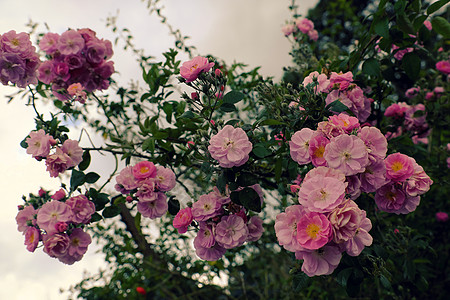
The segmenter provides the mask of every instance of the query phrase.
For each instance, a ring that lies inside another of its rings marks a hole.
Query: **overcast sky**
[[[5,96],[18,90],[0,85],[0,168],[0,183],[3,207],[0,211],[0,225],[3,231],[0,240],[0,299],[27,299],[40,300],[67,299],[67,294],[59,294],[59,288],[66,288],[81,281],[83,269],[93,274],[104,264],[101,255],[95,253],[96,245],[91,245],[83,260],[71,266],[67,266],[49,257],[38,248],[35,253],[29,253],[23,244],[23,238],[16,228],[15,217],[17,213],[17,205],[22,204],[21,195],[37,192],[41,186],[48,190],[54,191],[60,186],[58,179],[50,178],[45,169],[45,165],[34,160],[18,144],[35,127],[33,119],[34,114],[31,108],[24,105],[25,99],[17,99],[8,105]],[[261,73],[266,76],[275,76],[276,80],[281,77],[282,67],[292,64],[289,55],[290,45],[279,30],[291,14],[287,8],[291,1],[269,0],[190,0],[166,0],[163,12],[172,26],[181,30],[183,34],[191,37],[187,44],[196,46],[200,55],[211,54],[230,63],[234,61],[243,62],[252,67],[262,66]],[[173,39],[168,36],[168,31],[155,16],[149,17],[144,4],[137,0],[79,0],[75,1],[61,0],[0,0],[0,34],[12,30],[19,32],[27,30],[26,24],[30,19],[42,25],[45,21],[53,32],[62,33],[68,28],[90,28],[97,32],[97,36],[101,38],[113,39],[114,35],[105,25],[107,16],[118,14],[118,27],[128,27],[135,37],[135,42],[138,48],[145,48],[146,54],[160,58],[162,52],[173,46]],[[130,78],[139,79],[141,72],[131,56],[116,49],[114,59],[116,71],[121,73],[113,76],[118,82],[127,83]],[[302,12],[306,12],[317,1],[313,0],[298,0]],[[79,137],[71,136],[74,140]]]

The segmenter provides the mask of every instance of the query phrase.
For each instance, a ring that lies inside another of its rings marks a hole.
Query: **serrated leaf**
[[[85,175],[85,179],[84,179],[86,183],[88,183],[92,184],[96,182],[100,177],[101,176],[94,172],[90,172]]]
[[[230,103],[222,103],[221,107],[220,105],[220,110],[224,111],[225,112],[232,112],[237,110],[234,104]]]
[[[78,168],[80,171],[84,171],[85,170],[89,167],[91,160],[90,152],[87,150],[88,151],[84,151],[82,156],[82,160],[78,166]]]
[[[103,211],[102,210],[102,214],[104,218],[112,218],[120,214],[120,210],[118,206],[112,205],[111,206],[105,207]]]
[[[442,17],[438,16],[436,17],[434,17],[431,22],[432,23],[432,27],[434,31],[442,35],[444,38],[449,39],[450,39],[450,25],[448,21]]]
[[[254,189],[249,187],[244,188],[238,192],[239,201],[246,209],[251,210],[257,212],[261,212],[261,200],[259,195]]]
[[[90,223],[97,222],[103,219],[101,215],[96,212],[91,216],[90,222],[92,222]]]
[[[406,33],[411,34],[416,34],[416,33],[412,24],[408,17],[403,13],[402,14],[398,14],[396,20],[398,28],[399,28]]]
[[[379,276],[380,282],[384,288],[389,289],[391,289],[391,284],[387,278],[382,274]]]
[[[293,277],[293,282],[294,290],[297,294],[298,293],[305,288],[309,286],[310,278],[310,277],[303,272],[297,272]]]
[[[183,113],[180,117],[181,118],[191,119],[195,117],[195,114],[191,111],[187,111]]]
[[[334,112],[338,113],[346,111],[349,108],[344,104],[338,99],[338,100],[333,101],[333,102],[326,106],[326,110],[327,109]]]
[[[379,35],[384,38],[388,38],[389,36],[389,22],[387,18],[386,17],[376,21],[376,22],[374,25],[374,29],[375,33]]]
[[[267,119],[262,121],[257,125],[261,126],[270,125],[285,125],[285,123],[274,119]]]
[[[338,273],[336,277],[336,281],[343,287],[346,288],[347,284],[349,278],[353,272],[353,269],[351,268],[346,268]]]
[[[234,91],[229,91],[223,98],[223,103],[232,104],[238,103],[240,101],[244,98],[244,94],[240,92]]]
[[[72,172],[70,180],[70,184],[71,190],[74,190],[79,186],[85,183],[85,174],[81,171],[80,171],[73,169]]]

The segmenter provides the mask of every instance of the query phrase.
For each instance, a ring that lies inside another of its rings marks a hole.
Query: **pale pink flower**
[[[450,74],[450,61],[448,60],[444,61],[440,61],[436,63],[436,69],[443,73],[447,75]]]
[[[285,36],[288,36],[292,34],[297,28],[296,29],[295,25],[291,24],[287,24],[281,28],[281,30]]]
[[[143,161],[138,163],[132,168],[133,176],[138,180],[142,180],[148,178],[153,178],[157,175],[157,170],[155,166],[152,162],[148,161]]]
[[[328,214],[328,219],[332,225],[333,235],[333,241],[338,244],[353,238],[362,220],[363,214],[361,209],[357,205],[353,200],[349,200],[344,202],[339,206],[332,211]]]
[[[180,234],[187,232],[187,229],[192,222],[193,221],[193,217],[192,212],[190,207],[186,207],[186,208],[179,210],[173,220],[173,226],[177,229]]]
[[[249,154],[252,149],[252,144],[249,140],[244,130],[240,128],[234,128],[230,125],[227,125],[211,138],[208,150],[213,158],[217,160],[220,166],[226,168],[230,168],[236,166],[240,166],[246,163],[249,158]]]
[[[197,256],[201,259],[208,261],[215,261],[219,259],[226,253],[226,249],[221,246],[217,243],[216,243],[211,247],[209,248],[201,246],[200,241],[199,239],[194,239],[194,247],[196,251]]]
[[[42,38],[39,43],[39,48],[46,52],[47,54],[51,55],[56,51],[57,51],[58,42],[59,38],[59,34],[55,33],[46,33]]]
[[[66,254],[68,248],[70,244],[70,240],[67,234],[59,233],[55,233],[57,234],[46,234],[42,236],[43,240],[44,247],[43,251],[49,255],[51,257],[58,258]]]
[[[367,149],[369,161],[373,161],[383,159],[386,157],[387,149],[387,140],[385,136],[381,132],[378,128],[369,126],[360,129],[358,133],[358,137],[363,141]]]
[[[193,81],[197,79],[200,73],[204,72],[208,72],[214,65],[214,62],[209,63],[207,58],[199,56],[197,56],[191,60],[183,63],[180,69],[180,75],[184,78],[185,78],[188,83]]]
[[[72,222],[79,224],[86,224],[90,222],[92,216],[95,212],[95,206],[93,202],[88,199],[85,195],[80,195],[69,198],[65,203],[71,208],[73,213]]]
[[[275,226],[274,226],[278,242],[282,246],[287,250],[293,252],[298,251],[304,249],[299,243],[297,239],[297,223],[300,219],[306,212],[304,207],[301,205],[293,205],[288,207],[287,207],[284,213],[281,213],[276,216]]]
[[[322,92],[326,92],[330,83],[328,79],[326,74],[320,74],[316,71],[310,73],[307,77],[305,77],[302,83],[304,87],[308,87],[306,86],[311,85],[315,88],[314,89],[315,94],[318,94]]]
[[[299,20],[300,19],[295,20],[297,28],[303,33],[306,34],[310,31],[314,29],[314,24],[311,20],[304,18]]]
[[[340,115],[334,115],[329,117],[329,121],[333,124],[338,126],[344,130],[344,132],[350,134],[353,130],[358,129],[359,129],[360,126],[359,121],[356,117],[353,117],[343,113],[338,114]]]
[[[78,165],[82,161],[83,149],[78,145],[78,141],[69,139],[67,139],[63,144],[61,148],[62,151],[69,156],[70,160],[67,164],[67,167],[70,168]]]
[[[437,221],[440,222],[447,222],[449,219],[449,217],[447,213],[445,212],[437,212],[435,216]]]
[[[314,41],[317,41],[319,36],[318,37],[318,33],[317,30],[313,30],[315,29],[308,31],[308,33],[307,34],[310,39]]]
[[[75,228],[72,232],[69,237],[69,245],[64,255],[58,257],[58,260],[66,264],[71,265],[77,261],[81,260],[86,252],[88,247],[92,240],[89,234],[85,232],[80,228]]]
[[[176,184],[176,180],[175,175],[173,171],[167,168],[165,168],[161,166],[157,166],[156,169],[157,169],[156,178],[155,176],[157,188],[161,191],[168,191],[174,188]]]
[[[404,184],[405,192],[410,196],[416,196],[421,195],[427,192],[430,188],[430,187],[433,183],[433,182],[430,178],[425,172],[423,168],[415,162],[414,163],[414,172],[411,177],[408,178]]]
[[[351,135],[345,134],[332,138],[329,144],[326,145],[323,155],[324,158],[329,167],[337,169],[343,172],[347,176],[354,175],[364,171],[369,162],[368,157],[368,152],[366,146],[361,138]]]
[[[58,49],[62,55],[78,54],[83,49],[85,45],[85,41],[81,35],[81,34],[74,30],[67,30],[59,37],[58,44]]]
[[[125,189],[125,194],[135,189],[139,186],[136,180],[133,175],[133,168],[132,166],[128,166],[124,168],[116,178],[116,183],[124,189]]]
[[[429,20],[425,20],[423,23],[426,28],[430,31],[432,30],[432,25],[430,21]]]
[[[311,158],[309,154],[309,142],[314,133],[313,129],[304,128],[299,131],[295,132],[291,139],[289,143],[290,150],[290,154],[293,160],[300,164],[306,164],[310,162]]]
[[[323,121],[318,123],[317,128],[317,133],[321,133],[323,135],[327,138],[330,139],[337,136],[341,135],[345,133],[344,129],[340,126],[332,122],[328,121]]]
[[[66,154],[58,147],[57,147],[55,153],[50,155],[46,158],[46,162],[47,169],[46,169],[50,174],[51,177],[56,177],[61,173],[68,169],[68,164],[72,161],[70,157]]]
[[[153,201],[157,198],[158,194],[155,190],[155,181],[153,178],[149,178],[139,182],[139,185],[138,190],[136,194],[140,202],[148,202]]]
[[[315,250],[320,248],[329,242],[332,237],[332,229],[331,225],[329,221],[324,214],[315,212],[311,212],[303,215],[297,223],[297,235],[296,237],[299,243],[303,248],[311,250]]]
[[[303,180],[303,181],[307,181],[315,177],[328,177],[337,179],[342,182],[345,183],[346,179],[345,174],[338,170],[327,167],[320,166],[310,170],[305,176]]]
[[[368,232],[372,229],[372,224],[370,220],[366,216],[366,212],[363,210],[361,210],[361,221],[358,226],[355,233],[351,239],[349,239],[342,244],[340,244],[342,248],[346,251],[348,255],[353,256],[358,256],[366,246],[370,246],[372,244],[373,240],[372,236]]]
[[[37,228],[33,227],[28,227],[26,231],[24,232],[25,238],[25,240],[24,244],[26,245],[26,249],[31,252],[34,252],[38,245],[40,238],[40,232]]]
[[[328,275],[332,273],[338,266],[342,256],[340,249],[336,246],[327,245],[322,248],[315,250],[307,250],[297,251],[295,254],[296,259],[303,260],[302,268],[301,269],[304,273],[310,277],[315,276],[324,275]]]
[[[244,222],[243,219],[238,216],[234,215],[229,215],[227,216],[223,216],[220,221],[217,225],[215,229],[215,239],[218,244],[226,249],[231,249],[240,246],[247,240],[248,234],[248,228]]]
[[[406,89],[405,96],[408,98],[412,98],[416,96],[420,91],[420,87],[413,87],[411,88],[407,90]],[[387,111],[389,107],[385,110]],[[390,108],[392,106],[391,104]],[[394,103],[393,105],[395,105]],[[386,113],[385,114],[386,116]]]
[[[248,230],[248,234],[247,241],[255,241],[259,240],[263,233],[264,232],[263,223],[262,219],[257,216],[252,216],[249,220],[247,224]]]
[[[332,210],[342,203],[344,198],[346,185],[340,180],[332,177],[316,176],[303,182],[299,191],[298,196],[299,203],[303,205],[307,209],[312,212],[317,212],[324,213]]]
[[[39,210],[37,216],[37,224],[40,228],[45,230],[49,234],[56,233],[57,231],[55,225],[59,222],[68,222],[72,221],[73,213],[71,207],[65,203],[58,201],[52,200],[54,201],[46,202]]]
[[[25,140],[28,146],[26,152],[27,154],[31,154],[33,158],[39,159],[47,157],[49,154],[53,139],[51,135],[44,133],[46,132],[42,129],[30,132],[29,137]]]
[[[199,230],[195,239],[194,243],[206,248],[211,248],[216,243],[214,235],[212,226],[207,224],[204,222],[199,222]]]
[[[53,62],[51,61],[45,61],[38,67],[37,71],[38,73],[37,78],[42,82],[45,84],[49,84],[56,78],[56,74],[54,73],[53,66]]]
[[[326,166],[327,162],[324,157],[324,154],[326,146],[330,141],[325,137],[320,134],[315,134],[310,138],[309,142],[309,146],[308,151],[311,158],[311,160],[312,164],[316,167],[321,166]]]
[[[157,193],[156,198],[155,200],[151,201],[139,201],[137,205],[137,209],[141,214],[142,216],[147,217],[153,219],[158,218],[162,216],[166,213],[168,209],[167,196],[163,193]]]
[[[394,153],[387,156],[385,160],[386,170],[386,178],[396,182],[403,182],[412,176],[414,172],[414,166],[415,160],[407,155],[399,153]]]
[[[222,203],[218,197],[213,193],[205,194],[199,197],[198,201],[194,202],[192,206],[192,215],[196,221],[205,221],[220,214],[221,213]]]
[[[346,179],[347,184],[346,191],[345,191],[348,196],[351,200],[354,200],[358,198],[361,194],[361,182],[358,175],[353,175],[351,176],[347,176]]]
[[[18,231],[20,232],[24,232],[31,226],[36,225],[36,216],[38,211],[34,209],[34,207],[30,205],[26,206],[26,207],[19,211],[15,219],[18,226]]]
[[[387,183],[386,176],[386,169],[385,164],[383,160],[378,160],[374,161],[371,161],[369,165],[366,168],[364,172],[359,174],[361,183],[361,190],[367,193],[374,192],[382,186]]]
[[[334,88],[338,88],[340,90],[347,90],[350,84],[353,80],[353,76],[352,72],[349,71],[345,73],[339,72],[341,73],[332,72],[330,76],[330,87]]]

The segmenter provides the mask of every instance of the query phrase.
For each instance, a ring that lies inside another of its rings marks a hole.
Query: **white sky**
[[[41,186],[48,190],[56,190],[59,186],[59,180],[50,178],[43,163],[39,163],[26,154],[18,143],[35,127],[33,109],[24,105],[24,99],[17,99],[8,105],[4,96],[17,90],[0,85],[0,143],[1,147],[0,177],[3,206],[0,212],[0,227],[3,231],[0,240],[0,299],[16,300],[23,299],[43,300],[66,299],[68,294],[60,294],[59,290],[81,281],[83,269],[93,274],[104,264],[101,256],[95,253],[96,246],[92,244],[82,261],[69,266],[49,257],[39,249],[30,254],[23,244],[23,237],[16,229],[15,216],[23,194],[36,193]],[[211,54],[230,63],[234,61],[243,62],[251,67],[262,66],[261,73],[266,76],[274,76],[279,79],[282,73],[282,66],[291,65],[289,56],[290,44],[283,36],[280,29],[290,15],[287,7],[291,1],[269,0],[228,0],[224,1],[204,0],[166,0],[164,12],[172,26],[181,30],[183,34],[192,37],[188,41],[188,45],[195,45],[200,55]],[[155,16],[149,17],[144,4],[137,0],[132,1],[114,0],[80,0],[74,1],[62,0],[0,0],[0,34],[12,30],[19,32],[27,30],[25,26],[29,19],[41,24],[46,22],[53,32],[63,33],[68,27],[75,28],[89,27],[94,30],[100,38],[113,39],[113,35],[105,25],[106,17],[119,11],[118,26],[129,28],[135,37],[135,42],[139,48],[145,48],[147,55],[161,57],[160,53],[173,46],[173,39],[169,38],[167,29],[161,25]],[[115,48],[115,69],[121,73],[113,76],[118,82],[127,83],[130,78],[139,79],[141,72],[131,56]],[[316,0],[298,0],[303,12],[314,5]],[[79,136],[71,136],[74,140]]]

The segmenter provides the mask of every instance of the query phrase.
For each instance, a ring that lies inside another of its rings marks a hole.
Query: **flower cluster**
[[[408,132],[410,135],[414,143],[422,142],[423,143],[428,143],[428,136],[430,133],[430,129],[426,119],[425,107],[423,104],[411,105],[404,102],[399,102],[393,104],[386,108],[384,115],[389,118],[393,124],[393,129],[397,128],[394,133],[390,132],[387,133],[387,137],[390,139],[402,134],[404,132]],[[412,88],[406,91],[406,95],[413,97],[418,94],[418,89]],[[417,111],[423,111],[423,115],[418,115]]]
[[[308,36],[310,40],[317,41],[318,39],[318,34],[317,30],[314,29],[314,23],[310,20],[306,18],[301,18],[303,19],[296,19],[295,18],[294,23],[286,24],[286,25],[282,27],[282,31],[286,37],[292,34],[294,35],[300,32],[303,34]]]
[[[235,128],[231,125],[227,125],[216,134],[217,135],[212,136],[208,150],[213,158],[217,160],[222,168],[230,168],[236,166],[240,166],[246,163],[249,158],[249,154],[252,150],[252,144],[249,140],[244,130],[240,128]]]
[[[371,105],[372,99],[366,97],[362,89],[353,82],[353,76],[352,72],[342,73],[331,72],[330,77],[325,74],[319,74],[316,70],[304,78],[303,85],[305,87],[311,86],[316,94],[322,94],[326,95],[326,104],[328,105],[338,100],[350,109],[361,122],[365,122],[371,112]]]
[[[82,29],[74,30],[70,29],[60,35],[56,33],[48,33],[44,35],[39,44],[40,48],[46,53],[48,60],[42,63],[38,70],[38,79],[45,84],[51,85],[53,93],[58,99],[64,102],[74,99],[84,103],[86,96],[86,92],[93,92],[96,90],[103,90],[108,88],[110,83],[109,77],[114,73],[113,61],[109,61],[113,54],[112,45],[110,41],[97,38],[95,32],[89,29]]]
[[[116,190],[125,195],[128,195],[130,200],[134,199],[138,199],[137,209],[143,216],[153,219],[163,216],[168,211],[168,206],[167,197],[165,193],[171,190],[175,187],[176,183],[175,175],[172,170],[159,166],[155,166],[151,161],[142,161],[133,166],[128,166],[124,168],[116,178],[117,183],[115,186]]]
[[[298,193],[298,204],[287,208],[285,212],[277,216],[275,226],[278,241],[285,249],[296,253],[296,258],[304,260],[302,270],[309,276],[331,274],[337,266],[344,251],[351,256],[358,256],[365,246],[370,246],[373,240],[369,233],[372,226],[364,211],[359,208],[355,201],[362,192],[369,193],[375,192],[375,202],[380,210],[398,214],[406,214],[415,210],[420,200],[420,196],[429,190],[432,181],[414,159],[403,154],[395,153],[387,156],[387,140],[380,130],[371,126],[362,127],[356,118],[342,113],[331,117],[326,121],[320,122],[316,131],[304,128],[294,134],[290,142],[290,153],[293,160],[302,165],[312,163],[315,167],[307,173],[300,185],[292,190]]]
[[[26,152],[39,161],[45,159],[47,170],[50,174],[51,177],[56,177],[61,173],[70,168],[77,166],[82,160],[83,150],[79,146],[77,141],[69,139],[65,140],[59,148],[58,143],[51,135],[46,133],[43,129],[36,131],[32,131],[26,139],[27,148]]]
[[[25,32],[17,33],[13,30],[12,30],[0,36],[0,82],[6,86],[9,82],[15,84],[19,87],[23,88],[30,84],[37,84],[36,71],[41,61],[40,60],[36,52],[36,48],[32,46],[29,35]]]
[[[179,211],[173,221],[173,226],[178,229],[179,233],[185,233],[190,225],[194,225],[198,230],[197,235],[194,240],[194,245],[196,253],[202,260],[213,261],[217,260],[225,254],[226,250],[241,246],[247,241],[257,241],[262,235],[263,231],[262,220],[257,216],[253,216],[249,217],[244,207],[231,201],[229,194],[222,195],[216,187],[213,191],[207,194],[201,195],[197,201],[192,204],[192,207],[188,207]],[[254,185],[249,187],[258,193],[261,203],[263,200],[263,194],[260,185]]]
[[[50,197],[49,194],[41,189],[33,204],[28,203],[24,206],[19,207],[19,211],[16,217],[16,221],[18,225],[18,230],[24,234],[25,238],[25,244],[28,251],[33,252],[38,247],[40,242],[44,246],[43,251],[51,257],[55,258],[64,263],[70,265],[82,259],[91,241],[90,235],[83,230],[83,227],[90,222],[92,216],[95,212],[95,204],[84,195],[73,196],[68,198],[62,188]]]

